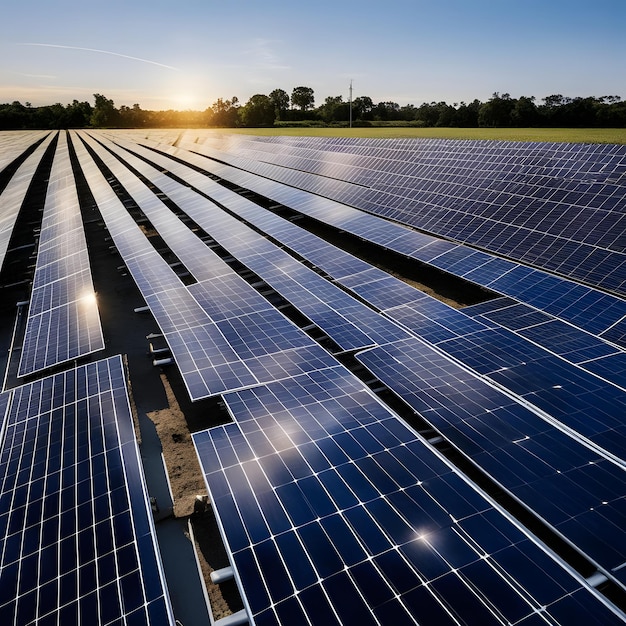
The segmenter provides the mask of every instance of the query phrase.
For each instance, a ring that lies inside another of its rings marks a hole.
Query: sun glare
[[[81,296],[80,300],[84,305],[88,306],[92,306],[97,304],[97,300],[95,292],[91,291],[90,291],[83,293],[85,294]]]
[[[198,101],[198,98],[194,94],[190,93],[180,93],[175,95],[171,99],[175,108],[179,110],[196,110],[202,108]]]

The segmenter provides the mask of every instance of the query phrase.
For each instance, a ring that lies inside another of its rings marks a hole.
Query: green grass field
[[[333,128],[286,127],[288,128],[266,128],[224,129],[219,132],[236,133],[269,136],[285,135],[290,136],[347,137],[388,138],[432,138],[455,139],[553,142],[594,143],[626,144],[626,128],[612,129],[561,129],[539,128],[421,128],[399,127]]]

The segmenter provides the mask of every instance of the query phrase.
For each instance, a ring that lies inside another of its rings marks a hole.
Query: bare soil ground
[[[173,511],[176,518],[191,518],[198,557],[213,616],[217,620],[239,610],[243,605],[234,580],[217,585],[212,582],[210,576],[211,572],[229,565],[229,561],[210,502],[205,504],[196,497],[206,494],[206,487],[191,436],[190,423],[198,425],[198,421],[205,422],[202,417],[203,411],[196,411],[196,407],[190,407],[188,414],[181,407],[174,389],[180,386],[180,382],[175,375],[171,381],[165,372],[161,372],[160,378],[168,405],[147,413],[148,418],[154,423],[161,443],[173,499]]]

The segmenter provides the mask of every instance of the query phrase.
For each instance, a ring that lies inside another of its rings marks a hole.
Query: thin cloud
[[[41,43],[20,43],[16,45],[56,48],[91,52],[110,55],[150,64],[180,72],[180,69],[172,66],[141,58],[105,50],[95,49],[90,48],[64,45]]]
[[[280,42],[273,40],[260,38],[252,39],[251,47],[245,52],[255,60],[255,66],[262,69],[273,70],[283,70],[290,69],[290,66],[282,64],[279,57],[273,50],[273,46]]]
[[[57,78],[58,77],[54,75],[38,74],[18,73],[14,73],[14,74],[28,78],[43,79],[49,80],[53,80]]]

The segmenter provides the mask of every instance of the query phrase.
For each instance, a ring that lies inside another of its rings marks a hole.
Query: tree
[[[240,115],[243,125],[248,126],[270,126],[274,124],[276,112],[274,103],[270,97],[261,94],[257,94],[252,96],[246,104],[240,111]]]
[[[275,89],[268,95],[275,109],[275,119],[282,120],[284,119],[289,106],[290,100],[288,93],[282,89]]]
[[[388,101],[386,102],[379,102],[372,110],[375,119],[384,121],[400,119],[401,115],[400,110],[400,105],[397,103]]]
[[[463,128],[467,128],[478,127],[478,121],[479,111],[482,104],[478,99],[476,99],[468,104],[464,102],[461,102],[454,115],[451,124],[453,126]]]
[[[302,111],[306,111],[314,107],[314,91],[311,87],[300,86],[293,89],[291,97],[291,102],[292,106],[297,107]]]
[[[234,96],[229,100],[224,100],[220,98],[207,110],[208,124],[211,125],[225,127],[234,127],[238,125],[239,103],[238,97]]]
[[[326,98],[324,104],[319,107],[318,113],[326,123],[341,121],[349,121],[349,103],[344,103],[342,95],[332,97],[330,96]]]
[[[539,120],[539,116],[537,108],[534,102],[536,97],[528,97],[522,96],[516,101],[515,105],[511,111],[511,121],[514,126],[523,127],[531,127],[536,125]]]
[[[515,105],[515,101],[510,96],[507,92],[501,95],[497,92],[494,92],[490,100],[482,105],[479,110],[479,126],[484,127],[506,127],[511,125],[511,112]]]
[[[361,96],[354,99],[352,105],[355,119],[365,120],[367,119],[371,119],[371,113],[374,106],[372,99],[368,96]]]
[[[114,104],[114,101],[100,94],[94,94],[95,102],[92,112],[90,122],[93,127],[102,127],[115,125],[117,121],[117,111]]]

